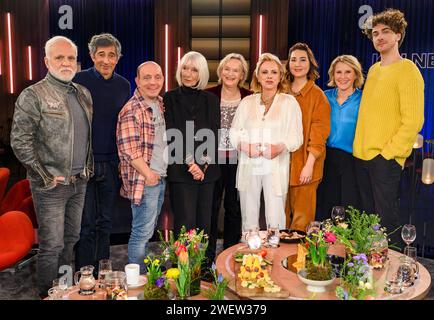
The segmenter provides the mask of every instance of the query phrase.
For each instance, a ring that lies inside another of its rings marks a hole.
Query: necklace
[[[272,103],[272,101],[273,101],[276,94],[273,94],[270,98],[266,99],[264,99],[262,93],[261,95],[261,100],[262,104],[264,104],[266,106]]]
[[[276,93],[269,98],[264,100],[263,97],[262,93],[260,97],[261,102],[264,106],[265,108],[262,120],[265,120],[265,116],[268,112],[271,106],[273,101],[276,94]]]

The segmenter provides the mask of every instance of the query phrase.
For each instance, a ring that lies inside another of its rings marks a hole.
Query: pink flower
[[[324,237],[326,242],[330,243],[334,243],[335,242],[337,238],[336,239],[336,235],[331,232],[325,232]]]
[[[174,247],[177,248],[182,244],[178,241],[175,241],[174,243]]]

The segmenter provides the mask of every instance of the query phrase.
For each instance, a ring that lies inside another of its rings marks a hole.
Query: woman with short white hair
[[[207,85],[209,77],[208,65],[204,56],[198,52],[192,51],[184,55],[179,64],[176,73],[176,77],[179,87],[168,92],[164,95],[165,117],[169,149],[169,157],[168,176],[171,206],[174,214],[174,231],[177,235],[183,225],[188,229],[195,228],[203,229],[209,235],[210,229],[213,195],[215,182],[220,176],[220,171],[216,162],[218,130],[220,126],[220,111],[218,98],[213,94],[203,90]],[[204,139],[202,133],[208,133]],[[208,250],[206,257],[210,258]]]
[[[285,93],[286,85],[284,67],[276,56],[269,53],[264,53],[259,57],[250,87],[257,93],[243,99],[237,109],[230,132],[231,143],[239,150],[239,158],[236,185],[239,191],[242,217],[242,228],[243,234],[259,227],[260,196],[263,189],[265,206],[265,214],[267,225],[281,229],[285,228],[286,221],[285,212],[285,204],[289,181],[290,152],[297,150],[303,144],[303,130],[300,106],[295,98]]]

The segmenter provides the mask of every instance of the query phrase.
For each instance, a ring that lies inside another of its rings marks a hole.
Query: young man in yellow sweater
[[[382,224],[390,232],[400,226],[398,195],[401,172],[406,158],[410,155],[417,133],[421,130],[424,119],[424,82],[420,72],[413,62],[400,56],[399,47],[404,39],[407,23],[402,12],[391,8],[368,19],[364,31],[368,38],[372,40],[375,48],[380,54],[381,60],[373,65],[368,72],[366,84],[363,92],[353,147],[353,153],[356,159],[356,173],[362,204],[362,209],[369,213],[376,213],[381,216]],[[401,245],[398,231],[391,238],[394,243]]]

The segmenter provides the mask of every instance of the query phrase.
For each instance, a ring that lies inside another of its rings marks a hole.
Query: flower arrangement
[[[192,229],[187,231],[184,225],[183,226],[176,241],[172,230],[169,234],[169,241],[164,241],[161,232],[159,232],[162,241],[163,253],[167,259],[171,261],[173,265],[179,264],[179,256],[181,252],[187,252],[189,261],[189,266],[191,286],[190,293],[191,295],[200,294],[200,282],[202,265],[206,258],[205,254],[208,246],[208,235],[204,234],[204,230]]]
[[[213,277],[213,282],[212,287],[206,292],[205,296],[211,300],[222,300],[224,299],[225,291],[228,285],[228,280],[224,278],[222,274],[221,273],[217,275],[216,265],[213,263],[211,268],[210,270]]]
[[[355,255],[345,262],[340,275],[340,285],[336,287],[336,291],[335,292],[337,297],[343,300],[358,300],[373,299],[375,292],[373,282],[372,269],[368,263],[367,256],[363,253]]]
[[[170,268],[166,273],[166,277],[169,279],[174,279],[177,290],[180,299],[184,299],[190,295],[190,270],[189,257],[186,249],[183,248],[178,251],[177,268]]]
[[[147,270],[147,281],[144,286],[144,298],[158,300],[167,299],[168,295],[168,291],[169,285],[167,279],[163,274],[159,257],[153,257],[147,256],[144,260]]]
[[[368,214],[363,211],[361,214],[359,210],[352,207],[345,211],[348,213],[348,219],[344,222],[340,223],[330,229],[335,233],[338,240],[345,245],[349,254],[356,254],[363,253],[367,255],[370,263],[377,268],[381,268],[383,265],[387,257],[388,240],[388,235],[385,227],[382,227],[380,223],[381,219],[377,214]]]
[[[333,273],[331,265],[329,260],[327,257],[327,252],[330,244],[336,241],[336,236],[332,232],[319,230],[318,232],[314,232],[305,238],[306,242],[303,244],[307,251],[306,258],[306,267],[307,279],[314,280],[328,280],[333,277]]]

